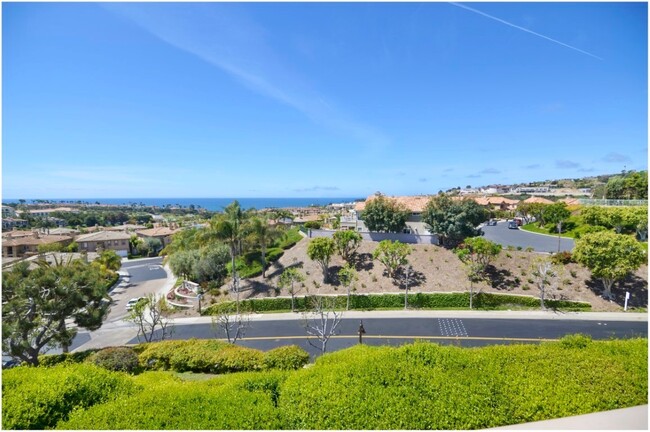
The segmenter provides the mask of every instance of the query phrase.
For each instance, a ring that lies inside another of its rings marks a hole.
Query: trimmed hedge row
[[[351,429],[457,430],[488,428],[648,404],[648,339],[593,341],[588,337],[573,335],[556,342],[533,345],[500,345],[469,349],[422,342],[395,347],[373,347],[362,345],[321,356],[313,367],[296,371],[262,371],[219,376],[206,381],[183,381],[169,372],[146,372],[138,376],[106,371],[91,365],[64,365],[48,368],[19,367],[3,372],[3,428],[111,429],[134,430],[185,429],[221,430],[230,429]]]
[[[452,309],[469,308],[469,293],[417,293],[408,295],[408,304],[410,308],[425,309]],[[476,308],[485,310],[510,307],[540,308],[540,299],[535,297],[480,293],[474,299],[474,304]],[[375,309],[399,309],[404,307],[404,294],[356,295],[352,294],[350,300],[350,309],[370,310]],[[263,298],[261,299],[248,299],[240,302],[240,310],[247,312],[275,312],[291,310],[291,298]],[[588,303],[563,300],[545,300],[546,307],[556,309],[579,310],[590,310],[592,306]],[[203,315],[214,315],[230,309],[233,302],[225,302],[215,304],[203,310]],[[305,296],[295,298],[295,306],[297,310],[302,311],[310,310],[315,296]],[[335,297],[335,308],[345,309],[347,297],[343,295]]]
[[[427,343],[415,343],[397,348],[360,346],[322,356],[313,367],[293,373],[283,385],[278,405],[283,415],[285,429],[357,429],[452,430],[481,429],[648,404],[647,339],[590,342],[587,338],[575,337],[570,341],[536,345],[502,345],[471,349]]]
[[[278,368],[283,369],[296,369],[305,365],[310,360],[307,352],[297,346],[281,347],[265,352],[216,340],[192,340],[166,341],[144,344],[139,355],[139,362],[145,368],[153,370],[172,370],[178,372],[223,373],[250,371]]]
[[[72,411],[106,402],[116,397],[133,393],[137,389],[127,375],[109,371],[90,364],[72,364],[68,363],[46,368],[20,367],[2,371],[2,429],[39,429],[52,428],[60,421],[65,420]]]

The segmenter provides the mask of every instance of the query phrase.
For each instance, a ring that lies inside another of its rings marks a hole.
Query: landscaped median
[[[530,345],[501,345],[470,349],[422,342],[395,347],[374,347],[362,345],[321,356],[312,367],[298,370],[267,370],[219,375],[206,375],[206,380],[184,381],[177,372],[147,371],[136,375],[106,370],[91,364],[63,364],[51,367],[20,367],[3,371],[2,422],[3,429],[109,429],[118,430],[311,429],[482,429],[648,404],[648,339],[593,341],[586,336],[573,335],[559,341]],[[198,358],[223,346],[193,343],[186,346],[167,346],[170,357],[182,350],[188,358]],[[152,346],[158,359],[168,355]]]
[[[414,309],[432,310],[437,309],[469,309],[469,292],[453,293],[417,293],[408,295],[408,307]],[[533,309],[540,309],[540,298],[530,296],[484,293],[477,294],[473,301],[474,308],[480,310]],[[352,294],[350,298],[350,310],[404,309],[404,294],[376,294],[362,295]],[[246,312],[260,313],[267,312],[291,312],[291,297],[276,297],[274,298],[256,298],[240,301],[240,310]],[[588,303],[566,300],[545,299],[545,304],[547,308],[569,311],[590,311],[592,306]],[[234,302],[223,302],[212,305],[203,310],[203,315],[214,315],[228,311],[232,311]],[[295,311],[309,311],[312,307],[314,296],[295,297]],[[347,296],[343,295],[329,296],[335,298],[335,309],[346,309]]]

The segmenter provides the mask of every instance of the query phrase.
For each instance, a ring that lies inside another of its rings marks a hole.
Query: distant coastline
[[[192,205],[196,207],[211,211],[220,211],[236,199],[243,209],[284,208],[298,207],[321,206],[337,203],[346,203],[365,198],[357,197],[341,198],[313,197],[311,198],[91,198],[77,199],[59,198],[46,200],[56,205],[68,203],[79,203],[113,205],[138,205],[162,207],[170,206],[175,207],[188,207]],[[19,199],[2,199],[3,203],[18,203]],[[28,204],[36,203],[39,199],[25,199]]]

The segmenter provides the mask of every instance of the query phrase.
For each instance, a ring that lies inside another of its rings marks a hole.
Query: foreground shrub
[[[282,409],[284,429],[452,429],[456,430],[489,428],[646,404],[648,387],[647,364],[647,339],[621,341],[602,341],[572,346],[571,342],[558,342],[539,345],[503,345],[472,349],[423,343],[407,345],[396,348],[359,346],[320,357],[314,366],[291,374],[282,387],[278,406]]]
[[[133,349],[126,347],[112,347],[100,350],[91,356],[88,361],[96,365],[112,371],[132,372],[136,370],[139,364],[138,354]]]
[[[63,363],[69,364],[80,363],[84,362],[85,360],[93,354],[99,350],[97,349],[92,349],[88,350],[76,352],[56,354],[52,355],[48,354],[39,356],[39,366],[47,367],[52,366]]]
[[[301,368],[308,363],[310,358],[308,353],[303,349],[294,345],[287,346],[283,346],[270,350],[264,354],[264,364],[265,368],[270,369],[293,370]]]
[[[128,395],[136,389],[133,382],[125,375],[105,370],[89,364],[63,364],[52,367],[40,368],[17,367],[2,372],[2,429],[42,429],[54,427],[61,420],[65,420],[73,410],[88,407],[111,400],[118,396]]]
[[[409,294],[408,303],[411,308],[422,309],[456,309],[469,308],[469,293],[423,293]],[[474,300],[474,307],[487,310],[512,307],[540,308],[540,301],[538,297],[483,293],[479,293]],[[404,294],[354,295],[350,295],[350,309],[362,310],[385,309],[402,309],[404,305]],[[291,298],[261,298],[259,299],[248,299],[240,302],[240,310],[246,312],[278,312],[291,310]],[[546,306],[554,309],[577,310],[590,310],[592,306],[588,303],[565,300],[545,300]],[[202,311],[204,315],[216,315],[233,307],[234,302],[223,302],[212,305]],[[296,310],[305,311],[310,309],[313,302],[313,296],[295,297]],[[336,296],[335,307],[339,309],[345,309],[347,296]]]
[[[58,424],[59,429],[159,430],[197,430],[280,429],[281,425],[275,403],[277,399],[280,385],[285,378],[276,372],[272,373],[261,372],[226,376],[200,382],[180,382],[168,379],[163,385],[157,385],[154,392],[145,390],[133,396],[119,399],[72,414],[69,421]],[[147,379],[148,372],[137,378],[153,382],[157,381],[157,375],[151,379]]]

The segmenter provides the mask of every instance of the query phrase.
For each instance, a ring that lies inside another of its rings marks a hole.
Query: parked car
[[[20,361],[19,361],[15,359],[6,359],[8,360],[3,359],[2,365],[2,369],[9,369],[20,365]]]
[[[496,226],[497,224],[497,220],[495,219],[490,219],[487,224],[489,226]]]
[[[128,301],[126,305],[126,309],[127,311],[131,311],[133,308],[139,301],[144,300],[144,297],[139,297],[137,298],[133,298]]]
[[[518,229],[518,225],[516,221],[512,220],[510,221],[508,221],[508,228],[511,229]]]

